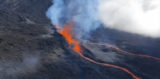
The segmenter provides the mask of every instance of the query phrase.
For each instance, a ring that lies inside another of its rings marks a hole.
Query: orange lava
[[[80,56],[88,61],[89,61],[96,64],[107,67],[111,67],[114,68],[119,69],[127,73],[133,77],[133,79],[141,79],[141,78],[137,76],[129,70],[126,68],[115,65],[111,64],[101,63],[94,60],[85,56],[82,54],[80,54]]]
[[[144,58],[149,58],[154,60],[160,61],[160,58],[157,57],[154,57],[149,55],[144,55],[144,54],[135,54],[135,53],[130,52],[123,50],[116,46],[114,46],[107,43],[92,43],[90,42],[91,44],[95,44],[95,45],[103,45],[106,46],[107,48],[111,48],[116,50],[133,56],[137,56],[137,57],[144,57]],[[89,41],[88,41],[89,42]]]
[[[86,60],[95,64],[107,67],[111,67],[114,68],[119,69],[127,73],[133,77],[133,79],[141,79],[141,78],[137,76],[129,70],[123,67],[117,66],[117,65],[102,63],[98,62],[92,59],[87,57],[84,55],[83,56],[82,49],[82,48],[79,41],[75,39],[74,38],[72,35],[73,24],[68,24],[64,26],[64,29],[58,29],[61,27],[57,26],[56,26],[60,34],[65,38],[68,43],[72,48],[75,52],[77,52],[80,56],[81,57]]]
[[[61,30],[59,29],[59,32],[62,36],[63,34],[63,36],[66,40],[71,47],[72,45],[72,49],[77,52],[80,53],[81,51],[81,47],[79,41],[75,39],[73,39],[72,34],[72,30],[73,24],[68,24],[66,25],[65,26],[63,30]],[[59,26],[55,26],[58,27],[59,28]]]

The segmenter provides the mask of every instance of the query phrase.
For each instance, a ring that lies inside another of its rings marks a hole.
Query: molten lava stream
[[[141,54],[137,54],[123,50],[120,48],[116,46],[111,45],[107,43],[92,43],[88,41],[90,44],[101,45],[103,45],[107,47],[107,48],[111,48],[121,52],[123,52],[133,56],[143,57],[153,59],[159,61],[160,61],[160,58],[147,55]]]
[[[74,39],[72,35],[73,24],[72,26],[72,24],[68,24],[63,28],[65,29],[59,29],[59,26],[55,26],[58,27],[58,30],[61,35],[63,35],[63,36],[66,40],[71,47],[72,45],[72,49],[80,55],[80,57],[81,57],[86,60],[95,64],[102,65],[100,66],[110,67],[114,68],[119,69],[127,73],[133,77],[133,79],[141,79],[141,78],[137,76],[133,73],[127,69],[126,68],[111,64],[103,63],[98,62],[94,60],[83,55],[82,50],[82,48],[78,40]]]

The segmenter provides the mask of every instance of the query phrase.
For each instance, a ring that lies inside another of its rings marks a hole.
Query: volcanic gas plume
[[[103,22],[102,15],[100,19],[98,14],[100,3],[101,5],[104,0],[66,0],[53,0],[54,4],[51,6],[47,12],[48,19],[49,18],[50,18],[53,25],[55,25],[59,33],[65,38],[69,45],[79,56],[88,61],[101,66],[110,67],[121,70],[129,74],[134,79],[142,79],[136,74],[132,72],[128,69],[127,68],[112,64],[106,63],[102,63],[88,57],[84,55],[85,51],[83,51],[83,47],[81,44],[82,41],[83,43],[83,39],[89,38],[91,32],[95,30],[103,24],[104,20]],[[160,61],[160,58],[158,58],[146,55],[140,54],[135,54],[131,52],[128,52],[119,48],[119,47],[111,45],[107,43],[95,43],[89,42],[92,44],[99,45],[103,45],[107,47],[108,48],[116,50],[119,52],[127,53],[128,54],[134,56],[143,57],[152,59]],[[114,1],[118,1],[116,0],[110,0],[110,2]],[[102,19],[102,23],[101,21]]]
[[[76,38],[82,38],[82,35],[88,35],[90,32],[95,30],[103,25],[104,27],[114,29],[123,31],[131,33],[138,34],[146,36],[155,37],[160,37],[160,21],[159,23],[160,17],[160,1],[158,0],[112,0],[53,0],[54,5],[48,9],[47,16],[51,19],[53,24],[62,26],[68,22],[73,21],[75,22],[77,31],[80,31],[77,34]]]
[[[99,7],[99,17],[103,23],[104,23],[107,28],[110,28],[119,30],[136,34],[144,35],[145,36],[156,37],[156,38],[160,37],[160,21],[159,23],[160,17],[160,0],[98,0],[101,1]]]

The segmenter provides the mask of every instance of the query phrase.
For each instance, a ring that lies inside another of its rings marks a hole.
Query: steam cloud
[[[156,37],[160,37],[160,1],[158,0],[102,0],[99,6],[99,11],[100,19],[105,25],[107,27],[120,30],[123,31],[139,34],[147,36]]]
[[[105,27],[119,30],[136,34],[153,37],[160,37],[160,1],[158,0],[53,0],[53,4],[54,3],[49,9],[47,12],[47,17],[49,17],[54,25],[64,26],[64,24],[66,24],[70,22],[74,22],[76,27],[76,32],[77,30],[81,33],[78,34],[78,36],[83,36],[80,34],[84,34],[89,33],[94,30],[101,26],[100,24],[104,24]]]
[[[94,30],[98,27],[99,27],[100,22],[99,22],[97,10],[98,10],[98,0],[53,0],[53,4],[54,3],[49,9],[47,13],[47,15],[51,20],[54,25],[64,26],[66,24],[70,22],[74,22],[74,23],[76,27],[75,31],[79,31],[80,32],[76,32],[78,37],[78,38],[84,34],[89,33],[90,33],[90,31]]]

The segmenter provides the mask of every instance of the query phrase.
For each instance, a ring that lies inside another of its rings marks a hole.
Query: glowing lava
[[[80,56],[81,57],[86,60],[95,64],[107,67],[110,67],[118,69],[123,71],[127,73],[133,77],[135,79],[142,79],[140,78],[133,73],[129,70],[123,67],[118,66],[116,65],[104,63],[101,63],[94,60],[85,56],[84,54],[83,56],[82,49],[82,48],[79,41],[73,38],[75,37],[72,36],[73,24],[68,24],[64,26],[64,29],[62,29],[58,26],[56,26],[60,34],[65,38],[68,43],[72,48],[75,52],[77,52]]]
[[[67,24],[64,28],[63,30],[59,30],[59,32],[62,36],[63,34],[63,36],[66,40],[71,47],[72,45],[72,49],[77,52],[80,53],[81,51],[81,47],[79,41],[75,39],[73,39],[72,34],[72,30],[73,24]],[[58,27],[58,26],[57,25],[57,27]]]
[[[120,48],[116,46],[111,45],[107,43],[94,43],[87,41],[91,44],[98,45],[102,45],[107,47],[105,48],[111,48],[116,50],[120,52],[121,52],[134,56],[147,58],[155,60],[160,61],[160,58],[151,56],[150,55],[138,54],[137,54],[123,50]]]

